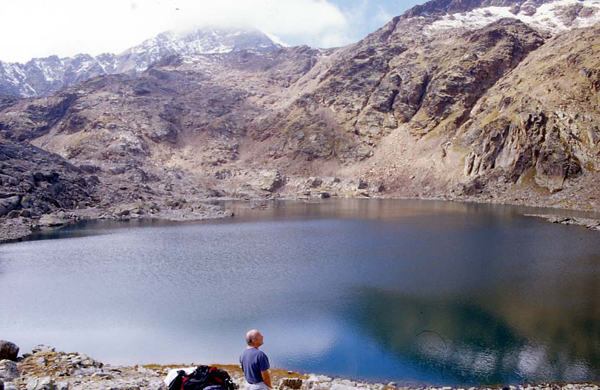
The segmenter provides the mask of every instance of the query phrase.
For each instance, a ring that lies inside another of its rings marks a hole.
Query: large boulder
[[[40,218],[39,222],[39,226],[42,227],[54,227],[61,226],[67,223],[68,221],[61,217],[61,216],[53,214],[45,214]]]
[[[144,205],[141,203],[123,203],[125,204],[120,204],[114,207],[113,217],[117,218],[121,218],[125,219],[133,217],[139,217],[139,215],[144,213]]]
[[[19,377],[19,375],[17,367],[17,363],[10,360],[0,360],[0,380],[4,381],[9,382],[13,381]]]
[[[0,340],[0,360],[7,359],[11,360],[16,361],[18,355],[19,349],[19,347],[15,344],[11,342],[3,340]]]
[[[255,183],[251,183],[258,187],[262,190],[270,192],[273,192],[285,185],[286,177],[282,175],[280,171],[276,170],[261,170]]]

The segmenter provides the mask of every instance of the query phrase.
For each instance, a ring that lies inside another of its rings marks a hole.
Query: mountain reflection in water
[[[523,300],[501,302],[497,305],[476,304],[470,301],[425,299],[391,291],[364,289],[361,295],[361,308],[357,313],[356,321],[363,326],[366,333],[375,338],[390,351],[404,358],[408,358],[426,370],[437,372],[444,382],[459,383],[501,383],[548,380],[563,381],[576,381],[588,379],[591,372],[598,372],[600,367],[598,341],[600,337],[592,311],[597,309],[597,305],[592,304],[586,308],[566,308],[554,309],[549,305],[547,310],[538,310]]]

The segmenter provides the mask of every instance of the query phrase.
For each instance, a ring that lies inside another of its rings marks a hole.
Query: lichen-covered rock
[[[11,360],[5,360],[0,360],[0,379],[9,382],[13,381],[19,377],[18,369],[17,367],[17,363]]]
[[[43,377],[39,378],[34,378],[28,381],[26,386],[26,390],[55,390],[54,381],[51,377]]]

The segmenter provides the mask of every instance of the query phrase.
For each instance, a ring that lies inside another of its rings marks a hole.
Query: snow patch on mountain
[[[32,68],[34,66],[38,68],[41,72],[44,79],[49,82],[53,82],[60,78],[61,74],[64,73],[64,62],[57,58],[51,66],[49,62],[38,59],[33,60]]]
[[[443,30],[458,28],[471,29],[481,28],[502,18],[516,18],[536,29],[553,34],[574,28],[589,27],[600,21],[600,1],[560,0],[543,4],[536,8],[532,2],[527,1],[520,6],[504,7],[498,7],[494,6],[478,8],[468,12],[448,14],[426,27],[426,33],[433,33]]]

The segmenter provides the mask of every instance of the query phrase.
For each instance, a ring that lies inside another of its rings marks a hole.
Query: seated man
[[[247,332],[246,336],[247,348],[240,354],[240,363],[247,383],[246,388],[248,390],[267,390],[271,388],[271,379],[269,373],[270,364],[266,354],[258,349],[263,343],[263,337],[259,331],[253,329]]]

